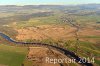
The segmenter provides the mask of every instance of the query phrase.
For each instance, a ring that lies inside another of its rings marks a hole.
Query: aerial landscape
[[[41,4],[39,1],[39,4],[26,4],[22,5],[19,4],[14,0],[17,4],[16,4],[13,2],[6,3],[2,1],[0,3],[0,66],[100,66],[100,4],[90,1],[93,3],[87,3],[73,4],[75,5],[64,3],[63,5],[62,1],[65,2],[65,0],[62,0],[60,5],[59,3],[55,4],[48,3],[46,4]],[[26,2],[29,0],[21,0]],[[8,0],[10,1],[12,1],[13,0]],[[34,2],[35,0],[31,1]],[[3,0],[6,1],[8,1],[7,0]],[[57,1],[52,1],[55,2]]]

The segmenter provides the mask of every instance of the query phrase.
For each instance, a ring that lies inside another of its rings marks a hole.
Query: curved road
[[[47,44],[41,43],[36,43],[32,42],[34,43],[23,42],[19,42],[15,40],[14,40],[5,34],[1,32],[0,31],[0,36],[7,40],[8,41],[13,42],[15,44],[21,44],[28,45],[32,44],[34,46],[39,46],[44,47],[42,46],[46,47],[50,47],[50,48],[62,51],[64,55],[68,56],[75,59],[77,63],[81,64],[82,65],[89,66],[93,66],[93,64],[91,63],[86,62],[82,61],[79,60],[82,60],[82,58],[81,58],[75,54],[75,53],[68,50],[59,46],[55,46]],[[78,62],[80,61],[81,63]]]

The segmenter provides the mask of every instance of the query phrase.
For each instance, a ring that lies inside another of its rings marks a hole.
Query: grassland
[[[21,65],[23,62],[26,56],[27,52],[27,48],[21,47],[16,47],[2,44],[0,44],[0,64],[3,65],[7,66],[5,65],[10,66],[21,66]]]

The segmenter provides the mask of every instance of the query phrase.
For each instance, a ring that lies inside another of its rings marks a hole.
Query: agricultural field
[[[70,51],[74,52],[76,54],[81,57],[92,58],[94,57],[94,61],[96,61],[92,64],[95,66],[99,66],[100,64],[100,4],[86,4],[84,5],[67,6],[63,5],[38,5],[40,6],[34,5],[30,5],[20,6],[12,5],[0,6],[0,32],[1,32],[12,38],[17,41],[24,42],[39,42],[48,44],[53,45],[58,45],[62,46]],[[28,47],[20,46],[15,46],[17,45],[11,46],[9,45],[10,43],[0,37],[0,65],[3,66],[20,66],[24,64],[26,66],[31,66],[37,64],[41,65],[43,63],[35,63],[35,61],[29,61],[26,59],[28,52]],[[40,50],[39,52],[39,49],[33,49],[33,51],[36,51],[38,56],[38,53],[42,54]],[[80,66],[77,64],[72,64],[72,66]],[[62,66],[66,66],[66,63],[65,65]],[[59,65],[60,64],[56,65],[59,66]],[[44,50],[43,48],[42,50]],[[36,52],[32,52],[34,53]]]
[[[3,66],[20,66],[23,62],[24,61],[28,51],[27,52],[27,48],[19,47],[10,46],[2,44],[0,44],[0,65]],[[6,49],[5,50],[5,48],[6,48]]]

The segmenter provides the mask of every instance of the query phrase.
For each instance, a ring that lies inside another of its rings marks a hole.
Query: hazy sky
[[[65,5],[69,5],[72,4],[70,5],[75,4],[82,4],[95,3],[100,3],[100,0],[0,0],[0,5],[36,5],[47,4],[60,5],[64,4]]]

